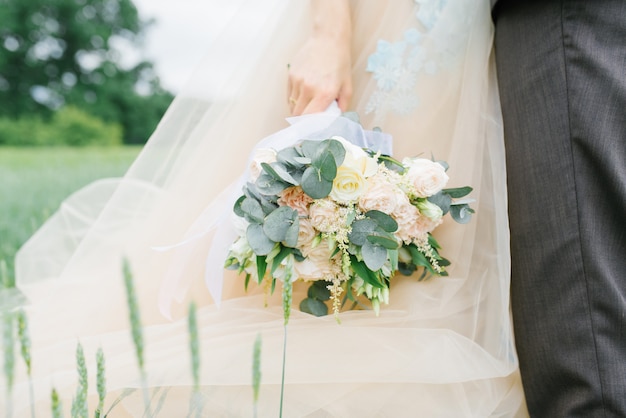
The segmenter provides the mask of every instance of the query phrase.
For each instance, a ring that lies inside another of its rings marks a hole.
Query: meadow
[[[73,192],[99,178],[122,176],[142,148],[136,146],[92,147],[83,148],[61,147],[0,147],[0,259],[7,263],[9,279],[13,280],[13,258],[19,248],[43,223],[59,206],[62,201]]]

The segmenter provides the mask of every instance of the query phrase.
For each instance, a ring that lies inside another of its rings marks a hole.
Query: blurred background
[[[163,0],[0,0],[0,284],[14,285],[13,259],[16,251],[58,207],[62,200],[74,191],[99,177],[122,176],[154,129],[175,95],[183,86],[202,57],[204,47],[211,37],[212,25],[207,24],[219,9],[219,0],[179,0],[175,2]]]

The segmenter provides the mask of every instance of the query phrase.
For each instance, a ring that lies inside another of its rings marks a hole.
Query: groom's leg
[[[552,417],[626,417],[626,2],[619,0],[501,0],[496,15],[496,53],[506,141],[512,254],[512,306],[521,371],[531,416]]]

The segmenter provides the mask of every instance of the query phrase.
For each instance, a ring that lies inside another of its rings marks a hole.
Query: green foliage
[[[6,278],[8,287],[13,287],[13,259],[17,250],[58,207],[62,200],[74,191],[94,180],[105,177],[116,177],[122,175],[139,152],[139,147],[102,147],[75,148],[59,147],[19,148],[5,147],[0,150],[0,194],[2,198],[2,208],[0,215],[0,259],[6,263]]]
[[[74,106],[66,106],[54,113],[51,119],[46,121],[38,116],[25,116],[15,119],[5,117],[0,119],[0,145],[19,146],[57,146],[61,145],[78,146],[98,145],[103,146],[120,145],[122,141],[122,127],[118,124],[105,122]]]
[[[173,95],[163,90],[150,62],[140,61],[134,64],[121,64],[122,50],[141,49],[142,33],[147,24],[141,21],[132,0],[2,0],[0,18],[0,78],[0,115],[13,118],[37,116],[47,120],[55,110],[65,105],[73,105],[109,123],[118,123],[123,127],[125,143],[142,143],[147,139],[171,101]]]

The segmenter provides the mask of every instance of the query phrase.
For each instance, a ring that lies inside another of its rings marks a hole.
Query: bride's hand
[[[342,112],[347,110],[352,94],[351,63],[350,47],[351,37],[351,27],[347,2],[332,0],[330,4],[319,0],[314,4],[314,22],[313,33],[290,64],[288,80],[288,99],[292,115],[298,115],[323,111],[336,99]]]

